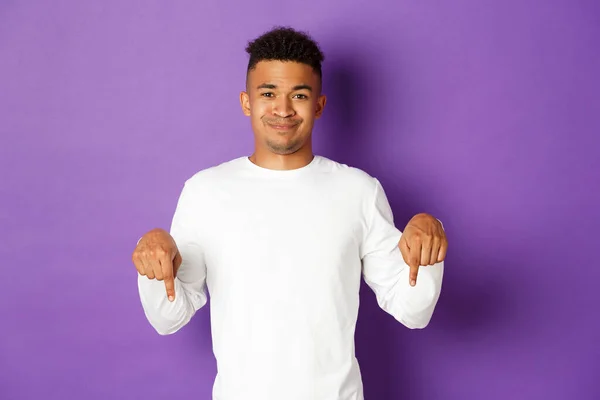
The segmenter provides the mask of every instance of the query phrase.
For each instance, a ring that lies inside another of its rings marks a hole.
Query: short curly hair
[[[295,30],[289,27],[276,27],[247,44],[246,51],[250,56],[247,71],[248,72],[255,68],[260,61],[291,61],[305,64],[311,66],[320,79],[322,79],[322,73],[321,64],[324,60],[324,55],[319,46],[307,33]]]

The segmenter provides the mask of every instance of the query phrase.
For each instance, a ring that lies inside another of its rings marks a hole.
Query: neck
[[[275,170],[292,170],[304,167],[312,161],[314,157],[310,146],[305,146],[296,152],[291,154],[283,155],[273,153],[265,149],[256,148],[254,153],[249,158],[251,162],[263,168]]]

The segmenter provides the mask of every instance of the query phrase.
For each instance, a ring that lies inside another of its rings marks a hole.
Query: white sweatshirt
[[[409,286],[409,270],[397,246],[402,233],[394,226],[392,213],[383,189],[378,181],[361,170],[340,164],[316,155],[309,165],[299,169],[282,171],[265,169],[242,157],[199,172],[185,183],[174,215],[171,231],[183,260],[175,282],[176,297],[174,303],[167,300],[164,283],[139,276],[138,284],[142,305],[149,321],[159,334],[171,334],[182,328],[207,301],[206,288],[210,294],[212,340],[218,371],[213,388],[213,400],[364,400],[360,370],[355,356],[354,337],[359,305],[359,291],[361,274],[376,295],[380,307],[409,328],[424,328],[430,320],[441,291],[443,263],[420,268],[416,287]]]

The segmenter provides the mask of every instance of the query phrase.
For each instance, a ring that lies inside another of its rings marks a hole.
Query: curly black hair
[[[247,44],[246,51],[250,56],[247,72],[254,68],[259,61],[290,61],[302,63],[311,66],[322,80],[322,75],[321,64],[324,60],[324,55],[317,44],[307,33],[298,31],[288,27],[276,27]]]

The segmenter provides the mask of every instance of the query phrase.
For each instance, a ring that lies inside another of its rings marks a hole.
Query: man
[[[250,56],[245,91],[239,96],[243,112],[250,118],[255,140],[254,153],[199,172],[185,182],[172,222],[170,234],[158,228],[142,236],[132,256],[139,274],[138,285],[143,308],[150,323],[161,334],[171,334],[182,328],[207,301],[206,288],[210,292],[213,346],[218,368],[213,390],[214,400],[363,400],[361,376],[354,351],[354,335],[359,305],[359,291],[361,275],[376,294],[379,306],[409,328],[423,328],[428,324],[440,293],[447,243],[440,221],[424,213],[413,217],[402,233],[394,226],[391,209],[379,181],[364,172],[313,154],[311,137],[314,121],[322,115],[327,100],[321,92],[321,63],[324,57],[316,43],[307,35],[287,28],[277,28],[252,41],[246,49]]]

